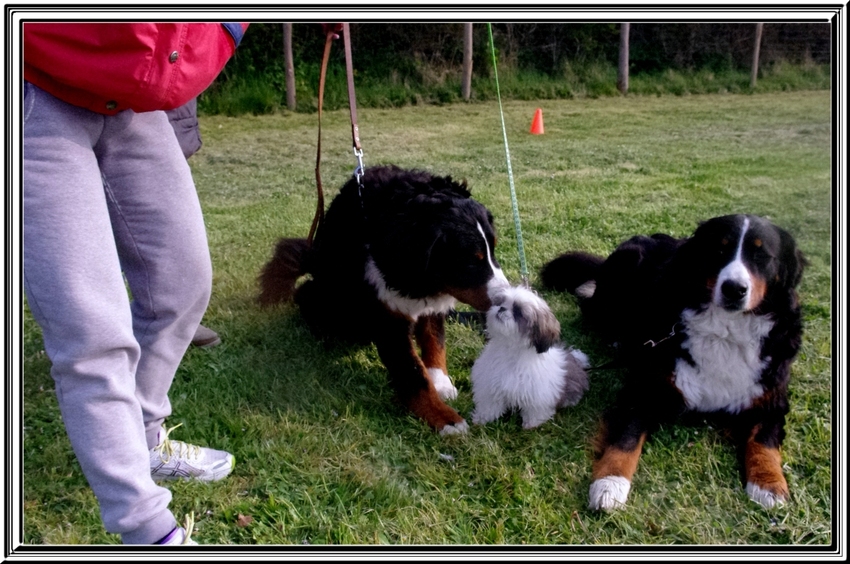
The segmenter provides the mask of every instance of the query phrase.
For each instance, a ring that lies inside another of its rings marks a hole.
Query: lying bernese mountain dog
[[[620,244],[607,259],[581,252],[563,254],[541,268],[541,282],[547,288],[576,294],[584,320],[610,342],[615,343],[628,372],[615,404],[605,413],[595,447],[589,503],[592,509],[612,509],[625,504],[644,441],[661,424],[692,416],[697,420],[716,415],[730,432],[739,450],[743,478],[749,498],[769,508],[788,499],[789,491],[781,466],[780,449],[785,433],[790,367],[800,347],[802,331],[800,308],[796,291],[806,262],[790,234],[765,219],[751,215],[731,215],[704,221],[689,238],[677,239],[661,234],[634,237]]]
[[[446,177],[436,176],[424,171],[385,166],[366,169],[360,183],[354,177],[343,186],[319,224],[311,246],[306,239],[282,239],[260,275],[260,304],[268,305],[294,299],[311,331],[320,339],[362,344],[375,343],[398,401],[442,434],[464,433],[468,428],[466,421],[443,400],[456,398],[457,391],[447,373],[444,322],[458,300],[482,312],[491,306],[488,289],[508,284],[494,255],[496,239],[492,213],[472,198],[466,186]],[[307,274],[309,279],[296,287],[296,280]],[[421,348],[421,356],[417,353],[414,342]]]

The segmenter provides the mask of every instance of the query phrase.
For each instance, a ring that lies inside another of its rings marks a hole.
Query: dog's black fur
[[[594,483],[611,475],[631,481],[644,439],[661,423],[674,421],[691,413],[719,415],[732,431],[742,460],[742,476],[751,498],[766,506],[785,501],[789,492],[782,472],[779,450],[784,438],[790,368],[802,341],[802,322],[796,289],[806,262],[790,233],[752,214],[716,217],[701,224],[690,238],[677,239],[661,234],[634,237],[621,244],[608,258],[581,252],[563,254],[541,268],[541,281],[547,288],[576,294],[586,323],[616,346],[628,370],[624,386],[614,406],[606,412],[596,450],[593,473]],[[730,379],[760,387],[761,392],[746,392],[726,407],[687,399],[685,391],[694,383],[694,373],[707,394],[725,397],[718,379],[707,375],[735,374]],[[742,365],[746,356],[720,354],[727,347],[750,347],[761,363],[752,373]],[[591,488],[591,507],[607,509],[625,501],[607,502]],[[765,335],[742,336],[748,327],[761,328]],[[729,330],[727,337],[695,333],[707,328],[719,335]]]
[[[355,178],[348,181],[330,205],[310,247],[306,239],[283,239],[278,243],[274,256],[260,273],[260,303],[267,305],[294,298],[308,326],[317,337],[356,343],[375,343],[399,401],[441,432],[463,432],[466,422],[439,397],[428,373],[432,369],[446,371],[444,331],[444,319],[455,298],[483,312],[491,306],[486,287],[496,274],[503,276],[494,255],[495,233],[492,214],[472,197],[466,186],[447,177],[435,176],[425,171],[386,166],[366,169],[360,187]],[[309,274],[309,279],[296,288],[296,279]],[[415,351],[412,335],[422,350],[421,358]]]

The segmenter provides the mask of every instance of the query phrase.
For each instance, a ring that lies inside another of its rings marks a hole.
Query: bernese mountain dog
[[[625,504],[644,442],[659,425],[685,419],[718,418],[738,446],[743,482],[750,498],[768,509],[787,500],[789,491],[782,469],[780,453],[788,405],[788,384],[791,364],[800,348],[802,332],[801,313],[796,292],[806,261],[789,233],[763,218],[751,215],[729,215],[702,222],[690,237],[679,239],[662,234],[634,237],[620,244],[607,259],[583,252],[565,253],[541,268],[542,286],[576,295],[585,322],[616,347],[627,373],[617,400],[604,414],[594,450],[589,505],[592,509],[612,509]]]
[[[492,214],[480,203],[473,199],[465,184],[420,170],[383,166],[366,169],[360,181],[352,177],[332,201],[317,228],[311,245],[307,239],[281,239],[259,277],[261,290],[258,300],[263,306],[294,299],[309,329],[322,340],[375,345],[398,401],[442,434],[463,433],[469,429],[465,419],[443,401],[456,398],[457,391],[448,375],[444,326],[446,315],[460,301],[484,313],[491,305],[489,290],[509,285],[495,257],[496,236]],[[306,281],[296,286],[297,280],[306,274]]]

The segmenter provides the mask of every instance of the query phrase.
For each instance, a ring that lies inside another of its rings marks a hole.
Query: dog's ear
[[[786,288],[794,288],[800,283],[804,268],[810,264],[797,246],[791,234],[781,228],[777,228],[780,234],[781,248],[779,260],[780,260],[778,276],[779,283]]]
[[[530,338],[538,354],[546,352],[560,340],[560,325],[554,314],[546,307],[536,307],[533,314],[534,320],[531,325]]]

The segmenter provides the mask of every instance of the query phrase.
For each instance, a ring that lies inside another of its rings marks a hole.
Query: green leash
[[[505,150],[509,179],[512,209],[515,227],[520,265],[520,271],[522,282],[525,287],[529,286],[527,265],[525,256],[521,225],[510,157],[504,117],[500,95],[496,57],[491,24],[487,23],[497,91]]]

